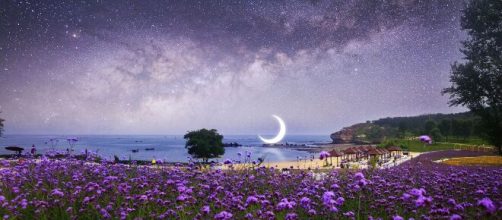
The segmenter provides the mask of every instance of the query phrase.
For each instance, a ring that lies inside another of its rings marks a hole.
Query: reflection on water
[[[183,162],[187,161],[189,156],[185,147],[185,141],[182,135],[168,135],[164,136],[146,135],[86,135],[82,136],[78,136],[78,141],[74,147],[76,154],[87,150],[96,152],[100,155],[111,159],[115,155],[122,159],[145,160],[150,160],[153,158],[171,162]],[[242,147],[229,147],[225,148],[225,155],[217,160],[228,159],[232,159],[239,160],[238,153],[251,152],[252,159],[263,158],[267,161],[274,161],[295,160],[299,157],[309,156],[311,153],[292,149],[264,147],[259,139],[254,135],[229,135],[225,137],[224,142],[237,142],[243,145]],[[54,141],[51,143],[50,139],[58,139],[57,145],[54,147],[58,150],[65,150],[70,147],[66,139],[71,136],[38,135],[6,135],[0,139],[0,154],[11,154],[3,148],[10,145],[18,145],[24,147],[26,152],[30,148],[32,144],[35,144],[39,153],[44,153],[52,148]],[[309,144],[330,142],[329,136],[313,135],[291,135],[284,138],[283,142],[293,144]],[[146,148],[155,148],[147,152]],[[137,153],[132,152],[137,149]]]

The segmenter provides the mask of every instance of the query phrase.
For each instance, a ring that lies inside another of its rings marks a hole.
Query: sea
[[[150,160],[154,159],[169,162],[187,162],[190,156],[185,147],[186,142],[182,135],[91,135],[69,136],[47,135],[7,135],[0,137],[0,154],[12,154],[13,152],[5,149],[5,147],[14,145],[23,147],[25,149],[24,153],[29,152],[32,145],[36,145],[37,153],[45,153],[52,150],[61,151],[72,149],[74,153],[78,154],[87,151],[96,153],[102,157],[111,160],[115,155],[124,160]],[[227,159],[236,160],[244,159],[238,154],[245,155],[250,151],[252,159],[262,158],[267,162],[271,162],[297,160],[299,158],[309,158],[313,156],[311,152],[297,150],[293,147],[270,147],[264,146],[260,139],[255,135],[225,135],[223,142],[226,143],[237,142],[243,146],[237,147],[225,147],[225,154],[219,158],[213,158],[214,161],[223,161]],[[331,142],[329,135],[287,135],[280,143],[297,144],[304,144],[308,147],[313,147],[317,144],[327,143]],[[67,139],[74,138],[78,140],[71,146]],[[145,150],[152,147],[155,150]],[[132,151],[137,149],[137,153]]]

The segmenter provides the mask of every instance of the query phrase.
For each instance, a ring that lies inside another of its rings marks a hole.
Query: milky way
[[[441,89],[448,86],[450,64],[462,58],[459,48],[466,35],[460,29],[459,22],[464,2],[455,0],[447,1],[373,1],[101,1],[24,1],[0,0],[0,117],[6,118],[6,133],[81,134],[181,134],[188,130],[205,127],[218,129],[225,134],[273,133],[277,127],[270,115],[278,114],[286,121],[290,134],[327,134],[349,124],[383,117],[459,111],[464,109],[447,107],[447,98],[440,94]]]

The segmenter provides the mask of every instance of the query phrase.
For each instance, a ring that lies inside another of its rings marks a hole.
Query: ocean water
[[[185,141],[182,135],[84,135],[76,136],[78,140],[73,148],[75,153],[79,153],[88,150],[110,159],[115,155],[122,159],[143,160],[159,159],[168,162],[184,162],[188,161],[189,154],[185,148]],[[260,157],[270,162],[274,161],[295,160],[299,157],[308,157],[312,155],[309,152],[292,149],[268,147],[264,147],[256,135],[228,135],[224,137],[224,143],[235,142],[244,145],[241,147],[226,147],[224,155],[220,158],[214,159],[220,161],[227,159],[239,159],[238,153],[251,152],[253,160]],[[0,138],[0,154],[11,154],[11,151],[7,151],[4,147],[12,145],[16,145],[24,147],[26,152],[30,151],[32,144],[36,145],[37,153],[44,153],[52,149],[63,151],[71,147],[66,139],[76,137],[74,136],[36,135],[6,135]],[[305,144],[310,147],[315,143],[327,143],[331,141],[328,135],[290,135],[283,139],[282,143],[299,144]],[[60,140],[55,144],[51,144],[50,139],[55,139]],[[156,148],[152,151],[146,151],[145,148]],[[133,149],[139,149],[137,153],[132,152]]]

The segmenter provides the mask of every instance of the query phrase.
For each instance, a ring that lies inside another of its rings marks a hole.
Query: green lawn
[[[465,140],[462,142],[435,142],[434,144],[428,145],[416,140],[397,139],[399,140],[393,140],[394,144],[400,146],[407,146],[409,151],[416,152],[423,152],[443,150],[456,149],[460,149],[462,146],[464,149],[469,146],[473,146],[486,144],[487,143],[475,139],[471,140]],[[454,139],[450,139],[450,140],[455,141]]]

